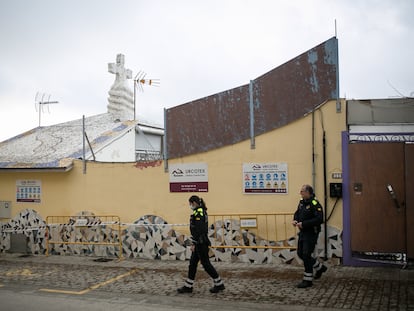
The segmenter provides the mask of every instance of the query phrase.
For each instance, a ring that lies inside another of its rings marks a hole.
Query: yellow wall
[[[299,189],[303,183],[313,184],[312,147],[312,117],[314,121],[315,133],[315,187],[317,196],[323,204],[323,173],[322,120],[326,131],[328,183],[342,180],[332,180],[331,173],[342,172],[341,163],[341,131],[345,130],[345,101],[342,102],[342,113],[336,113],[336,101],[330,101],[311,114],[284,127],[256,137],[256,149],[250,149],[250,140],[204,153],[177,159],[169,160],[168,164],[203,162],[208,164],[209,192],[199,194],[205,199],[210,213],[252,213],[295,212],[299,198]],[[83,174],[83,161],[76,160],[72,170],[65,173],[50,172],[34,173],[0,172],[0,200],[12,201],[12,218],[25,208],[34,209],[45,218],[49,215],[74,215],[82,211],[90,211],[98,215],[120,215],[122,222],[132,222],[144,215],[150,214],[160,216],[170,223],[188,223],[188,197],[193,193],[169,193],[169,174],[164,171],[164,163],[159,161],[156,165],[138,169],[134,163],[87,163],[87,173]],[[286,162],[288,166],[289,194],[242,194],[242,164],[255,163],[275,162]],[[16,179],[30,180],[40,180],[42,184],[42,200],[41,204],[27,203],[16,203],[15,196]],[[328,225],[342,229],[342,202],[340,201]],[[328,213],[335,201],[328,198]]]

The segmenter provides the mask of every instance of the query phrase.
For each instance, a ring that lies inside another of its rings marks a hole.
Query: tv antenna
[[[158,79],[146,79],[146,74],[145,72],[140,70],[135,77],[133,81],[134,81],[134,93],[133,97],[134,109],[134,121],[136,118],[136,90],[138,87],[138,90],[142,92],[144,91],[143,86],[144,85],[154,86],[159,87],[160,85],[160,80]]]
[[[393,86],[389,80],[387,80],[388,85],[400,96],[403,98],[407,98],[409,97],[400,92],[397,88]]]
[[[35,98],[35,108],[39,113],[39,128],[41,125],[41,113],[44,112],[45,108],[46,106],[47,108],[47,110],[50,114],[49,105],[52,104],[56,104],[59,102],[57,101],[50,101],[50,99],[51,95],[49,94],[37,92]]]

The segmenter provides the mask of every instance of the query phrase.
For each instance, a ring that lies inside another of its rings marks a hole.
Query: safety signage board
[[[40,203],[41,201],[41,181],[39,180],[17,180],[16,183],[16,202],[36,203]]]
[[[276,163],[243,163],[243,193],[248,194],[288,194],[288,167],[287,163],[281,162]]]

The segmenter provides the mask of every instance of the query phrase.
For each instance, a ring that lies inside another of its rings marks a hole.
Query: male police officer
[[[318,238],[319,233],[321,230],[320,226],[323,222],[323,213],[321,204],[315,199],[314,190],[310,185],[303,185],[300,192],[302,198],[294,215],[293,225],[299,228],[299,235],[297,249],[297,254],[303,261],[305,270],[302,282],[297,285],[298,288],[306,288],[312,286],[313,278],[319,279],[323,273],[327,271],[327,267],[321,264],[319,261],[312,257]],[[315,276],[312,274],[315,269]]]

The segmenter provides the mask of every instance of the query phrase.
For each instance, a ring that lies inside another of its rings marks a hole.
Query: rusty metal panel
[[[260,134],[285,125],[299,118],[327,100],[332,99],[337,97],[338,92],[337,69],[338,71],[337,52],[337,39],[333,38],[265,74],[255,80],[255,122],[256,134]]]
[[[249,100],[248,87],[246,85],[207,97],[167,110],[167,129],[166,133],[168,158],[173,158],[206,151],[221,147],[222,146],[246,139],[249,135]]]
[[[261,76],[253,81],[254,121],[255,136],[285,125],[299,118],[327,100],[338,97],[339,92],[338,79],[338,43],[336,38],[334,37]],[[249,84],[242,86],[188,103],[168,109],[166,115],[167,156],[169,159],[207,151],[249,139],[250,133]]]

